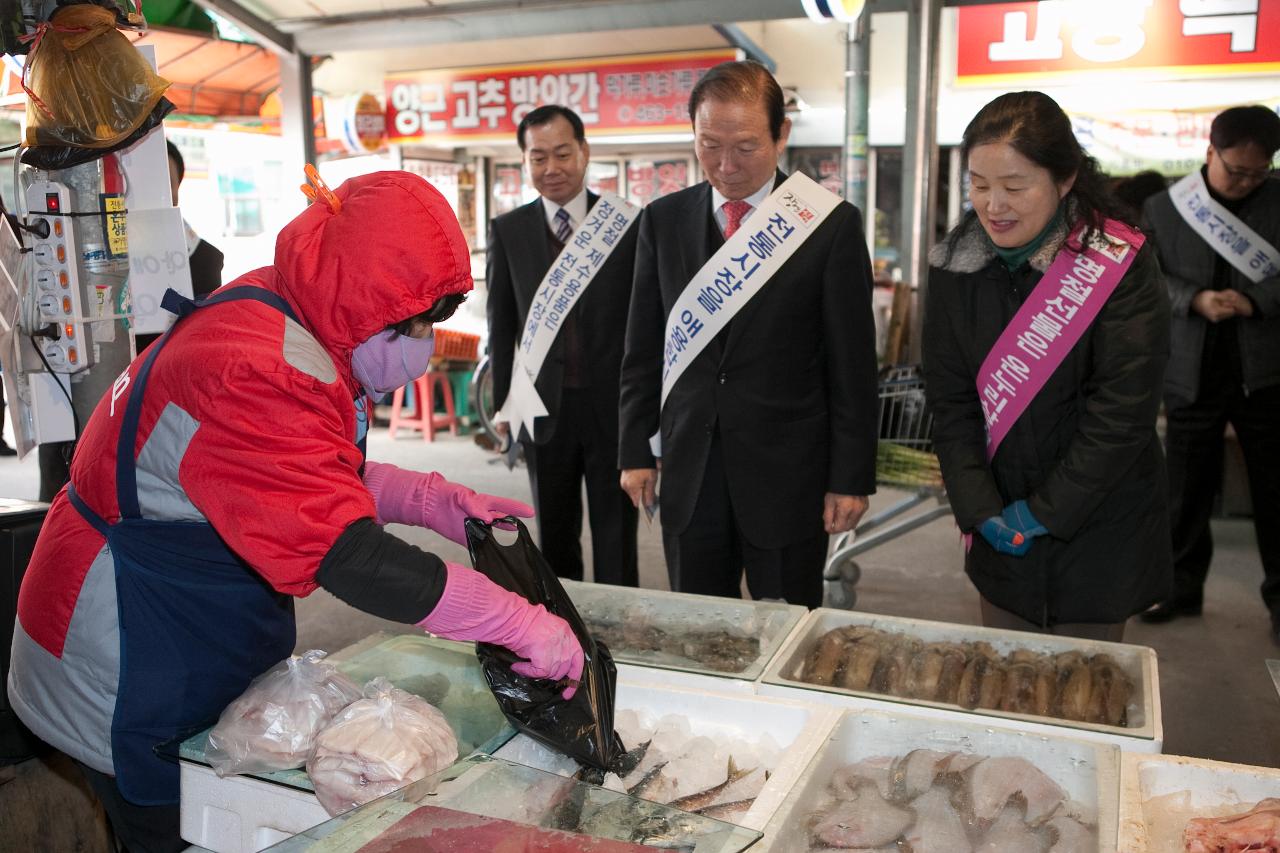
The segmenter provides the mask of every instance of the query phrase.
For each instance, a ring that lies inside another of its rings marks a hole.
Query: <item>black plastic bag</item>
[[[518,594],[565,620],[575,633],[584,653],[584,668],[577,692],[567,701],[561,697],[565,684],[518,675],[509,668],[520,659],[505,647],[477,642],[477,655],[490,688],[509,721],[518,730],[544,744],[601,771],[609,770],[625,751],[613,727],[617,669],[605,644],[593,639],[560,582],[535,545],[524,525],[515,518],[504,518],[495,523],[515,527],[518,541],[508,546],[497,541],[492,526],[470,518],[465,525],[473,566],[499,585]]]

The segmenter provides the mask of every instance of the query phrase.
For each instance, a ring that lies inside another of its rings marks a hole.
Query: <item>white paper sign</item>
[[[175,318],[161,307],[161,300],[169,287],[190,298],[193,292],[182,216],[178,208],[169,208],[129,210],[128,221],[130,301],[135,333],[147,334],[164,332]]]

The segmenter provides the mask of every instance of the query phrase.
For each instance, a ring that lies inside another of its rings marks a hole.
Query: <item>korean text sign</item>
[[[738,57],[734,49],[721,49],[679,53],[562,61],[506,66],[433,70],[387,76],[385,80],[388,134],[392,143],[433,143],[475,141],[511,141],[523,116],[542,104],[563,104],[576,110],[589,132],[636,133],[687,131],[690,126],[687,107],[691,89],[709,68]]]
[[[1122,68],[1174,72],[1181,76],[1256,74],[1280,69],[1280,0],[1106,0],[1105,5],[1095,0],[1046,0],[1029,2],[961,7],[958,11],[957,82],[986,83],[1009,77],[1057,76]]]

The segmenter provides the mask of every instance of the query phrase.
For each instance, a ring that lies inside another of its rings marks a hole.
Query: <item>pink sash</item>
[[[977,372],[976,385],[984,416],[987,435],[987,457],[989,462],[1014,424],[1094,320],[1126,272],[1145,240],[1144,234],[1118,221],[1106,220],[1103,233],[1077,254],[1068,248],[1073,241],[1068,239],[1033,291],[999,337]],[[1084,228],[1074,236],[1079,241]]]

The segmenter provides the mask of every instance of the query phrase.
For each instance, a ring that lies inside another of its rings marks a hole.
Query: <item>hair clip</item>
[[[307,163],[303,169],[308,182],[300,186],[302,193],[312,202],[322,201],[327,204],[333,214],[339,214],[342,204],[340,200],[319,175],[314,165]]]

